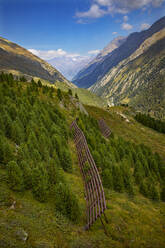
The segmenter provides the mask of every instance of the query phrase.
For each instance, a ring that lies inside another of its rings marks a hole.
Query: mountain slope
[[[16,75],[22,74],[27,76],[36,77],[46,80],[47,80],[52,83],[55,81],[65,82],[66,83],[73,86],[65,77],[49,64],[43,60],[39,58],[20,46],[5,39],[1,37],[0,38],[0,71],[11,72]]]
[[[129,108],[115,107],[107,111],[100,108],[85,106],[89,116],[82,114],[76,104],[78,100],[63,92],[60,98],[56,89],[37,84],[33,82],[25,83],[13,80],[9,75],[8,80],[0,78],[0,124],[1,128],[0,137],[0,242],[0,248],[56,248],[74,248],[78,247],[93,248],[105,248],[109,247],[122,248],[130,247],[134,248],[145,247],[164,247],[165,241],[164,230],[165,212],[165,203],[161,201],[164,182],[164,162],[159,155],[153,152],[157,151],[164,159],[165,143],[165,136],[137,123],[132,117]],[[89,147],[97,166],[104,185],[107,206],[106,213],[109,222],[104,224],[108,234],[107,236],[99,218],[89,230],[85,232],[86,215],[85,192],[73,138],[70,132],[70,125],[76,118],[79,126],[83,131]],[[103,117],[113,132],[109,139],[103,139],[96,121]],[[124,113],[130,121],[130,126],[118,113]]]
[[[91,73],[105,60],[106,56],[110,55],[113,51],[114,50],[120,46],[122,44],[123,44],[126,39],[125,37],[119,36],[110,42],[94,59],[81,70],[79,71],[75,77],[74,77],[72,81],[80,87],[88,88],[88,85],[87,87],[86,82],[83,82],[83,77]],[[82,77],[82,82],[81,82],[80,78],[81,79]]]
[[[71,88],[73,96],[75,96],[76,93],[78,97],[81,102],[82,103],[88,105],[99,107],[105,108],[107,106],[107,102],[106,99],[98,96],[94,93],[86,89],[80,88],[72,88],[67,85],[67,84],[60,82],[56,82],[54,85],[54,87],[58,88],[65,92],[69,92],[67,91]]]
[[[80,87],[89,87],[98,81],[102,79],[109,70],[116,66],[123,60],[127,58],[136,51],[143,42],[150,37],[155,33],[158,32],[165,27],[165,17],[163,17],[152,25],[149,29],[141,32],[136,32],[129,35],[124,43],[107,55],[100,63],[96,64],[95,63],[94,69],[92,65],[89,65],[73,82],[77,84]]]
[[[131,56],[124,60],[115,67],[114,67],[99,81],[91,87],[91,91],[110,100],[113,100],[116,104],[121,102],[124,103],[128,103],[134,106],[140,110],[154,112],[157,117],[162,117],[165,113],[164,108],[165,104],[164,100],[165,84],[165,42],[165,29],[163,29],[156,33],[142,43],[141,45]]]

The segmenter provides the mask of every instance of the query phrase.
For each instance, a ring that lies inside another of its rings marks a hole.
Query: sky
[[[126,36],[133,32],[137,32],[149,28],[150,25],[160,18],[165,15],[165,0],[0,0],[0,36],[8,39],[28,49],[35,54],[46,60],[52,59],[56,57],[79,58],[95,55],[113,39],[119,35]]]

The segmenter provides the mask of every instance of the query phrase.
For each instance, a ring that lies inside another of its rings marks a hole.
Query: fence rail
[[[110,128],[108,127],[104,120],[105,119],[100,119],[99,121],[98,119],[98,124],[101,132],[104,137],[107,138],[110,136],[111,132]]]
[[[107,221],[106,217],[104,213],[106,206],[104,191],[99,173],[93,158],[88,147],[86,139],[83,132],[82,131],[78,126],[76,122],[77,121],[73,121],[71,125],[71,129],[73,130],[74,140],[76,146],[79,164],[84,183],[86,195],[87,213],[87,222],[86,229],[89,229],[92,224],[100,217],[100,220],[103,213],[106,221]],[[101,220],[102,224],[103,224],[102,220]]]

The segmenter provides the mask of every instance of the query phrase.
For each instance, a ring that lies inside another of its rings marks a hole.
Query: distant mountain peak
[[[115,49],[117,48],[124,43],[127,37],[121,36],[119,36],[115,38],[109,43],[108,44],[108,45],[104,47],[102,51],[98,54],[96,58],[105,56],[110,53]]]

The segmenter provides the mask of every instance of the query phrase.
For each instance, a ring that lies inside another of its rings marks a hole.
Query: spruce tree
[[[17,191],[23,191],[24,188],[23,175],[21,170],[17,163],[14,161],[10,161],[7,165],[7,170],[8,182],[10,186],[11,189]]]
[[[62,94],[60,89],[58,87],[57,92],[57,96],[60,101],[62,100]]]
[[[43,164],[40,164],[40,165],[33,169],[32,174],[32,187],[33,193],[36,198],[37,199],[42,202],[45,202],[47,200],[48,192],[48,176]]]

